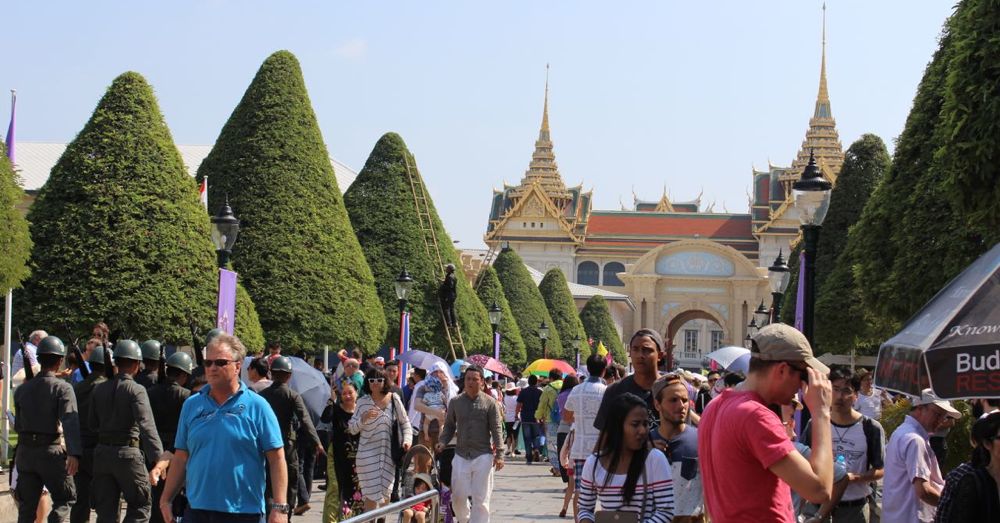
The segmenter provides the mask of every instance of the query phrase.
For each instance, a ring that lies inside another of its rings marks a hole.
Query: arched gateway
[[[650,328],[660,331],[668,348],[668,364],[673,365],[675,359],[683,367],[698,368],[703,356],[718,346],[742,345],[752,313],[760,301],[770,302],[766,269],[757,267],[741,253],[716,241],[695,239],[672,242],[653,249],[631,264],[619,276],[625,287],[625,293],[633,297],[638,309],[633,318],[633,329]],[[694,343],[680,335],[684,325],[698,325],[699,321],[708,322],[711,336]]]

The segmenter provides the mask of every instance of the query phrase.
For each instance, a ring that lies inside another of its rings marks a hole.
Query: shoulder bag
[[[643,489],[643,494],[639,513],[621,510],[595,510],[595,516],[594,523],[641,523],[644,521],[645,509],[645,504],[648,486],[646,471],[644,464],[642,473]],[[593,470],[593,482],[596,488],[596,468],[600,465],[599,456]],[[611,474],[607,470],[605,474]],[[597,499],[600,497],[598,491]]]

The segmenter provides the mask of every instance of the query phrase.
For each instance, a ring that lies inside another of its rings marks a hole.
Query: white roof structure
[[[29,191],[36,191],[44,185],[51,171],[67,147],[65,143],[20,142],[15,143],[16,161],[15,169],[21,178],[23,189]],[[177,145],[178,149],[189,174],[193,177],[201,163],[211,150],[214,145]],[[358,173],[332,157],[330,159],[338,184],[342,192],[347,190],[356,177]],[[211,190],[211,180],[209,180],[209,190]]]
[[[602,296],[605,300],[612,301],[624,301],[631,309],[635,310],[635,306],[631,301],[629,296],[600,288],[567,281],[571,295],[576,299],[588,300],[596,295]],[[536,286],[540,284],[544,277],[543,273],[527,265],[525,265]]]

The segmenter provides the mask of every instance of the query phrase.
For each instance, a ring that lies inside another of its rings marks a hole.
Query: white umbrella
[[[289,383],[289,387],[299,393],[302,398],[314,421],[318,421],[330,396],[330,386],[322,372],[314,368],[301,358],[289,357],[293,371]]]
[[[708,354],[707,357],[715,361],[721,366],[729,371],[747,373],[749,364],[750,354],[750,350],[743,347],[735,346],[727,346],[716,350]]]
[[[411,349],[402,353],[398,356],[398,360],[409,365],[429,371],[435,363],[439,362],[448,367],[446,360],[429,352],[415,349]]]

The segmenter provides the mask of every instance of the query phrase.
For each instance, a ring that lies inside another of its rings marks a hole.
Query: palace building
[[[782,251],[786,257],[799,234],[799,217],[792,200],[791,185],[800,176],[812,153],[824,177],[835,184],[844,158],[827,90],[824,29],[818,94],[802,145],[789,167],[769,165],[767,170],[752,169],[752,189],[748,213],[719,213],[702,207],[701,196],[692,201],[671,201],[665,188],[659,200],[642,200],[633,194],[632,208],[601,210],[592,209],[592,191],[566,186],[557,165],[550,133],[547,81],[541,126],[529,166],[519,184],[494,191],[485,240],[492,252],[508,246],[516,251],[528,266],[540,272],[559,267],[570,282],[626,296],[631,306],[614,315],[624,336],[640,328],[651,328],[661,332],[676,361],[683,367],[698,368],[705,354],[724,345],[742,345],[753,312],[762,301],[768,307],[771,301],[766,269]]]

